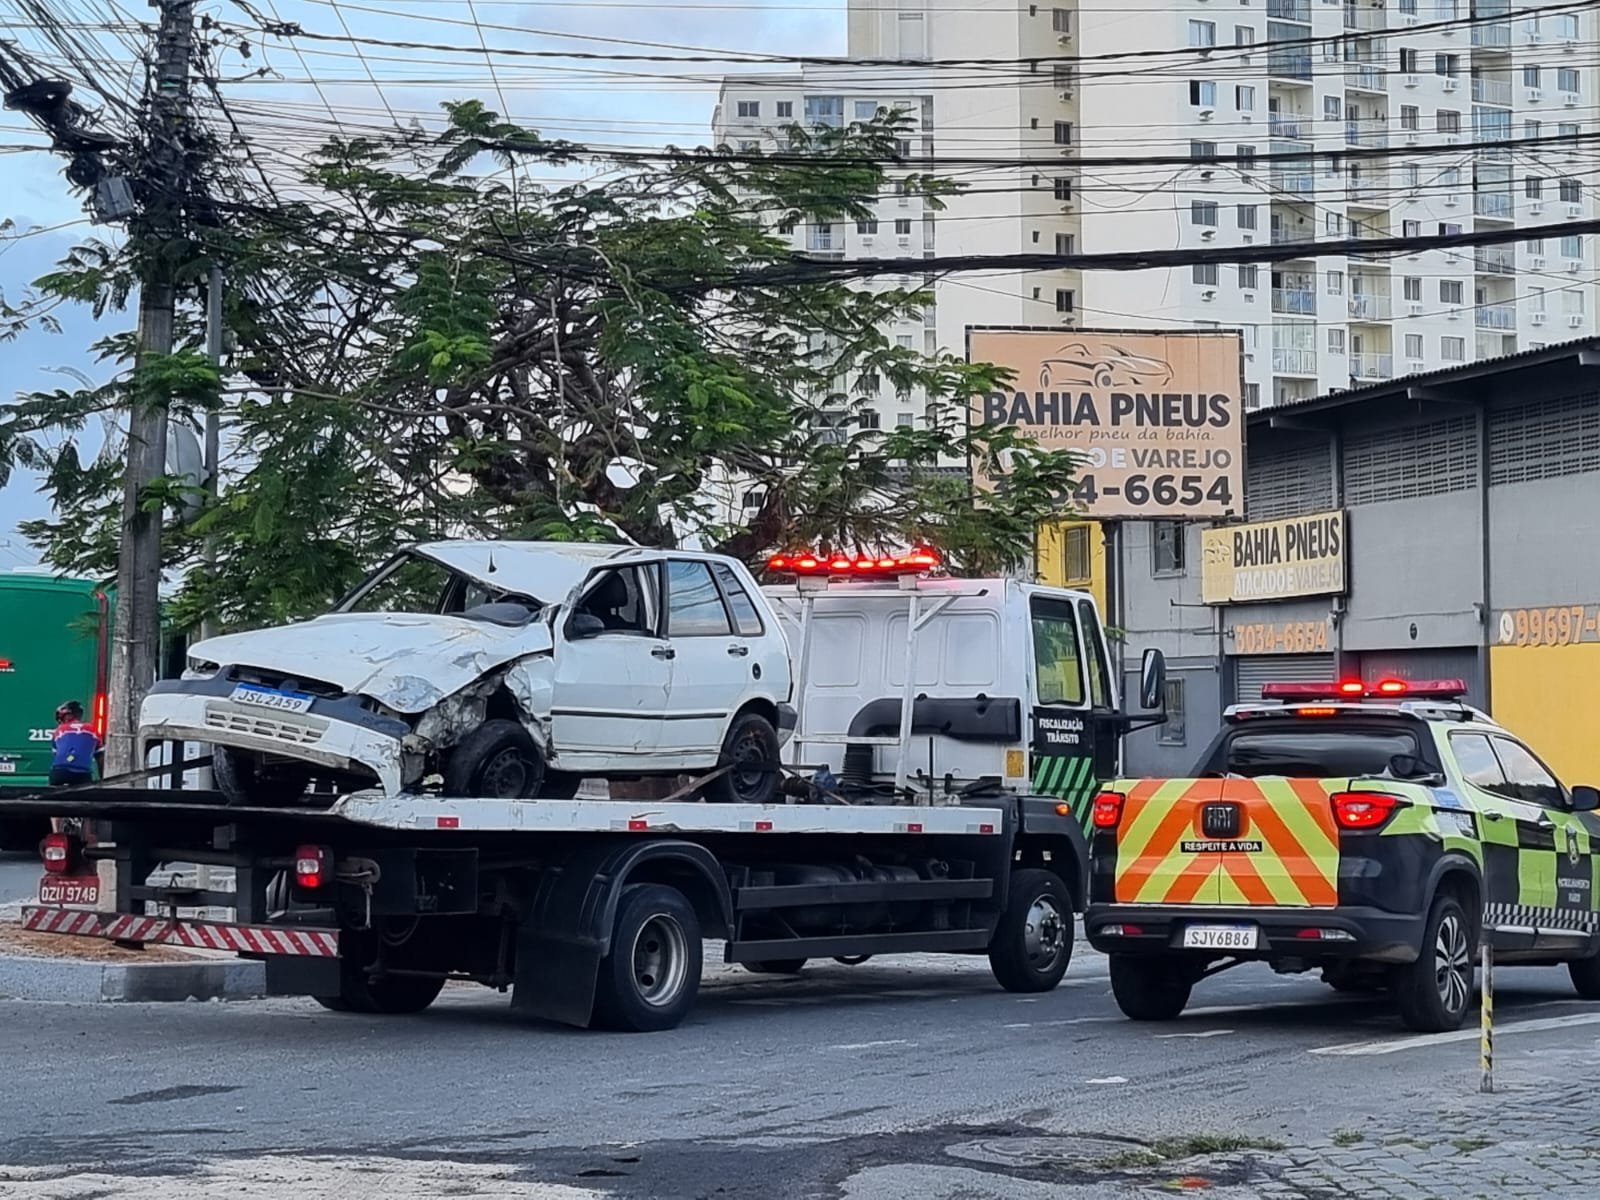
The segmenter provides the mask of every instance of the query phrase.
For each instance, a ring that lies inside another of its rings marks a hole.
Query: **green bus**
[[[112,606],[109,589],[97,581],[25,572],[0,573],[0,792],[36,792],[48,786],[56,708],[66,700],[79,700],[96,729],[104,738],[110,663]],[[0,824],[0,849],[30,849],[47,830],[42,824],[23,828]]]

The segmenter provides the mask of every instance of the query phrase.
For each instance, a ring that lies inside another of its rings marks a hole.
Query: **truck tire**
[[[513,720],[495,719],[484,722],[465,737],[450,751],[443,769],[443,788],[445,796],[499,799],[529,799],[545,794],[547,774],[545,760],[530,734],[523,726]]]
[[[1568,970],[1575,989],[1580,997],[1587,1000],[1600,1000],[1600,954],[1588,958],[1573,960],[1568,963]]]
[[[1061,878],[1052,871],[1027,867],[1011,872],[1006,907],[998,922],[989,946],[989,960],[994,978],[1008,991],[1024,993],[1046,992],[1055,988],[1067,970],[1073,952],[1074,922],[1071,898]]]
[[[212,749],[212,767],[214,784],[228,806],[268,807],[293,805],[304,794],[311,781],[310,767],[295,763],[265,764],[257,753],[215,745]]]
[[[790,959],[743,963],[744,968],[752,973],[763,974],[794,975],[799,973],[804,967],[808,960],[804,958]]]
[[[315,1000],[325,1008],[335,1012],[377,1015],[403,1015],[419,1013],[431,1005],[442,989],[444,982],[442,977],[398,975],[369,979],[365,971],[348,958],[341,958],[340,994],[333,996],[313,996]]]
[[[1444,1032],[1459,1029],[1472,1003],[1477,932],[1461,903],[1450,893],[1441,893],[1434,898],[1427,920],[1418,959],[1402,966],[1395,973],[1394,993],[1401,1022],[1408,1028],[1418,1032]]]
[[[1177,1018],[1187,1005],[1193,986],[1193,973],[1188,963],[1174,955],[1126,955],[1112,954],[1109,959],[1110,980],[1114,997],[1124,1015],[1136,1021],[1167,1021]]]
[[[697,997],[702,967],[701,929],[693,907],[680,891],[662,884],[636,884],[624,888],[614,922],[610,951],[600,965],[594,1012],[596,1026],[623,1032],[647,1032],[673,1029],[683,1020]]]
[[[707,801],[726,803],[769,804],[778,800],[782,782],[781,773],[776,769],[780,761],[781,748],[777,733],[771,722],[758,713],[746,712],[737,716],[729,727],[719,759],[719,765],[732,767],[705,787]]]

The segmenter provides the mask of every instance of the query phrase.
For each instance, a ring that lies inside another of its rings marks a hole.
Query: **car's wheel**
[[[1574,986],[1580,997],[1587,1000],[1600,1000],[1600,954],[1586,958],[1570,961],[1567,966]]]
[[[738,715],[729,727],[718,764],[730,768],[706,786],[706,798],[713,802],[759,804],[768,804],[777,801],[782,783],[781,773],[777,770],[780,760],[780,744],[777,732],[771,722],[758,713],[748,712]]]
[[[1109,959],[1110,980],[1114,997],[1121,1011],[1131,1019],[1141,1021],[1166,1021],[1177,1018],[1188,1004],[1195,976],[1188,962],[1174,955],[1113,955]]]
[[[751,972],[761,974],[770,974],[791,975],[798,974],[804,967],[808,960],[804,958],[787,959],[745,963],[744,968]]]
[[[272,807],[292,805],[302,797],[310,783],[312,774],[308,766],[295,763],[266,763],[258,753],[216,745],[212,750],[212,771],[215,786],[229,806]]]
[[[543,794],[546,780],[545,760],[528,731],[514,720],[488,720],[463,738],[449,754],[444,765],[443,785],[446,796],[503,799],[532,798]]]
[[[1420,1032],[1441,1032],[1459,1029],[1471,1004],[1475,978],[1476,928],[1460,902],[1448,893],[1437,895],[1430,909],[1418,958],[1396,970],[1394,992],[1401,1021],[1407,1028]]]
[[[336,995],[312,997],[324,1007],[336,1012],[384,1015],[403,1015],[421,1012],[431,1005],[442,989],[444,982],[442,977],[387,975],[372,979],[353,959],[341,958],[340,992]]]
[[[638,884],[625,888],[616,913],[609,952],[601,964],[595,998],[595,1023],[605,1028],[627,1032],[661,1031],[677,1027],[692,1006],[699,990],[702,962],[701,929],[693,907],[680,891],[664,885]]]
[[[994,977],[1008,992],[1047,992],[1057,986],[1070,964],[1074,941],[1074,919],[1070,896],[1062,880],[1054,872],[1035,868],[1014,870],[1010,877],[1007,903],[989,945],[989,960]]]

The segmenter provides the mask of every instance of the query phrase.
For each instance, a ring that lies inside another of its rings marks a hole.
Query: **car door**
[[[1518,799],[1509,787],[1504,770],[1486,732],[1460,731],[1449,734],[1448,743],[1476,816],[1483,857],[1484,925],[1502,931],[1494,938],[1497,945],[1529,946],[1535,926],[1524,906],[1520,870],[1520,846],[1525,831],[1531,836],[1538,823],[1538,810]]]
[[[1508,735],[1496,735],[1490,740],[1506,778],[1506,790],[1534,812],[1531,828],[1519,830],[1519,869],[1521,903],[1532,909],[1540,943],[1559,950],[1585,938],[1593,920],[1591,848],[1587,831],[1571,808],[1566,792],[1548,768],[1523,743]]]
[[[594,573],[581,589],[578,599],[558,621],[551,707],[554,745],[563,766],[582,767],[586,759],[607,759],[597,767],[650,758],[659,752],[674,667],[670,646],[662,635],[658,564],[640,564],[605,568]]]
[[[750,676],[751,639],[737,633],[732,615],[706,560],[668,559],[666,563],[666,633],[674,659],[668,719],[663,722],[661,748],[663,756],[683,756],[685,766],[707,765],[718,756],[730,717],[744,700]]]

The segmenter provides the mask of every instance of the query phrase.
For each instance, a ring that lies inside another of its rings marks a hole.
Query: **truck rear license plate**
[[[1189,925],[1184,928],[1182,942],[1183,948],[1234,950],[1252,950],[1258,948],[1259,930],[1257,926]]]
[[[17,774],[17,763],[13,761],[0,761],[0,774]]]
[[[229,698],[239,703],[280,711],[302,713],[309,711],[314,697],[307,694],[253,685],[242,685],[235,686]]]
[[[92,905],[97,903],[99,898],[99,880],[97,876],[72,877],[47,875],[39,883],[39,901],[43,904]]]

